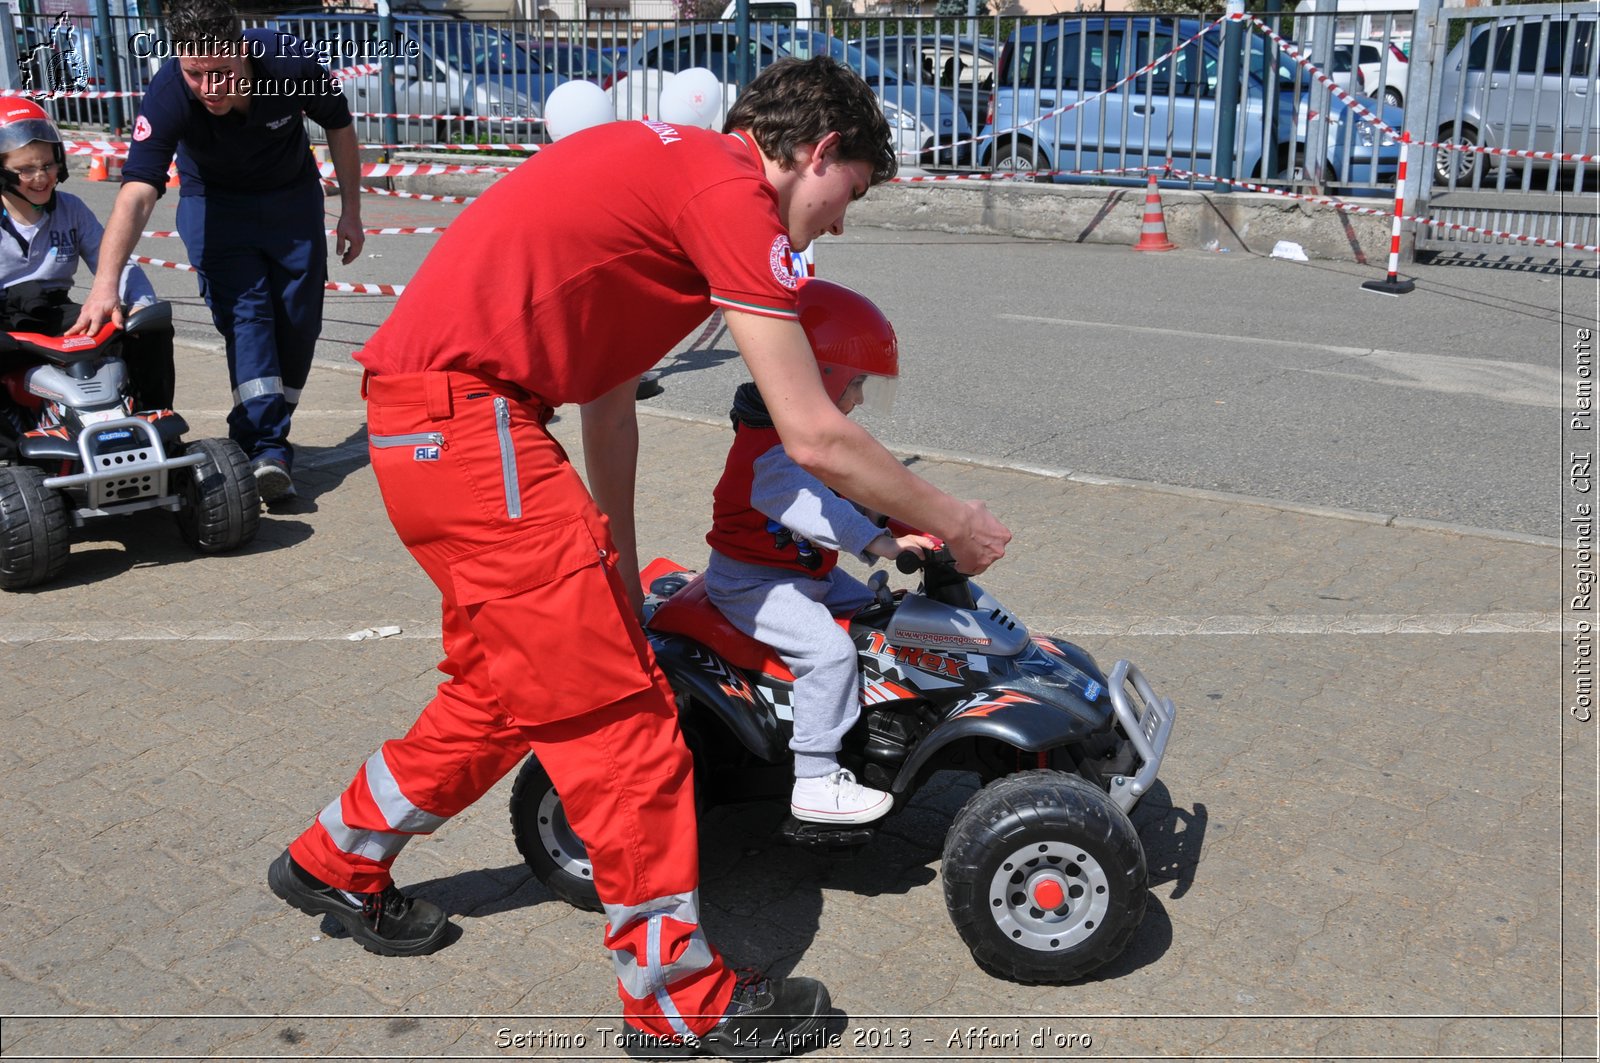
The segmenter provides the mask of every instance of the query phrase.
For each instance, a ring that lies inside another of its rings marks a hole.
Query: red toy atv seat
[[[40,356],[51,362],[64,363],[90,357],[109,342],[121,329],[108,320],[95,335],[59,336],[26,332],[7,332],[0,344],[0,351],[6,350]]]
[[[667,634],[680,634],[700,642],[737,667],[757,670],[770,677],[792,682],[794,676],[773,650],[733,626],[709,599],[705,591],[703,575],[696,574],[686,585],[658,608],[647,625],[651,630]],[[646,592],[654,580],[662,576],[687,570],[665,559],[657,558],[641,574]],[[840,626],[849,632],[850,618],[838,618]]]

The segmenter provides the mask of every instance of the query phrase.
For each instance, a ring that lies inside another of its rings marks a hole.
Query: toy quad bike
[[[975,771],[984,785],[957,815],[945,839],[942,870],[946,909],[978,964],[992,974],[1024,983],[1074,981],[1120,954],[1144,916],[1147,878],[1145,852],[1127,814],[1156,781],[1176,711],[1126,659],[1105,675],[1086,651],[1066,641],[1033,636],[997,601],[956,570],[947,548],[921,559],[902,554],[901,571],[924,570],[917,592],[889,591],[885,572],[872,576],[876,601],[841,622],[858,645],[863,715],[847,737],[839,758],[864,784],[892,793],[899,808],[936,769]],[[700,577],[663,558],[645,568],[647,631],[654,653],[677,694],[682,731],[694,756],[697,793],[702,804],[788,797],[792,784],[792,676],[770,650],[731,626],[706,597]],[[558,896],[582,908],[600,910],[585,850],[563,813],[560,796],[535,756],[521,767],[510,802],[515,843],[538,879]],[[788,842],[819,847],[858,846],[872,839],[876,825],[814,825],[789,817],[780,831]]]
[[[121,350],[123,330],[108,322],[96,335],[64,337],[25,332],[0,332],[0,386],[26,423],[14,444],[0,438],[0,588],[20,591],[57,577],[68,561],[71,530],[97,518],[157,508],[174,511],[183,539],[203,554],[231,549],[253,540],[260,522],[260,498],[246,456],[234,441],[222,439],[181,440],[188,423],[171,409],[136,411]],[[127,333],[170,327],[170,305],[158,302],[129,318]]]

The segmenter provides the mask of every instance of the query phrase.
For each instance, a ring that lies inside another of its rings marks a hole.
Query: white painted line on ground
[[[1219,615],[1199,617],[1037,616],[1029,626],[1031,633],[1065,636],[1228,636],[1289,635],[1378,636],[1417,635],[1431,636],[1561,634],[1563,617],[1560,613],[1499,612],[1478,614],[1394,614],[1277,616]],[[167,623],[124,621],[37,622],[22,620],[0,625],[0,643],[170,641],[233,642],[303,642],[348,641],[358,632],[398,627],[399,632],[376,639],[439,640],[439,622],[383,619],[368,626],[312,621],[175,621]]]
[[[1562,375],[1560,369],[1508,361],[1331,345],[1307,341],[1202,333],[1184,330],[1016,314],[998,314],[999,319],[1060,326],[1107,329],[1227,343],[1314,352],[1357,360],[1357,364],[1393,374],[1392,378],[1343,372],[1325,367],[1284,367],[1291,371],[1308,372],[1377,384],[1421,389],[1440,393],[1463,394],[1513,404],[1557,408],[1562,406]]]

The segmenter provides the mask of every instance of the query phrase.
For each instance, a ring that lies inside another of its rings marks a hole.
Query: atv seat
[[[54,364],[65,365],[78,361],[91,361],[103,356],[103,349],[120,330],[116,325],[107,321],[95,335],[59,336],[26,332],[0,332],[0,353],[15,352],[38,356]]]
[[[795,677],[773,650],[734,627],[710,600],[705,590],[703,576],[698,574],[657,609],[647,625],[651,630],[666,634],[679,634],[698,641],[738,668],[757,670],[776,679],[792,682]],[[838,623],[848,632],[851,619],[838,618]]]

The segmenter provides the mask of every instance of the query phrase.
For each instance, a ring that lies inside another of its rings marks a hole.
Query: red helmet
[[[837,403],[854,380],[865,374],[868,379],[864,392],[869,406],[885,413],[893,397],[893,383],[898,376],[898,343],[892,325],[872,301],[846,286],[815,278],[803,279],[798,290],[799,320],[811,345],[829,397]]]
[[[0,157],[35,141],[53,144],[58,171],[57,181],[65,181],[67,177],[66,158],[59,130],[49,116],[36,102],[23,98],[0,99]],[[15,174],[8,169],[0,168],[7,190],[15,188],[18,182]]]

